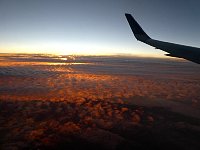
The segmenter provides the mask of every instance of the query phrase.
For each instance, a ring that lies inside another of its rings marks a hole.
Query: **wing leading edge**
[[[168,53],[168,54],[165,55],[173,57],[183,58],[190,61],[200,64],[200,48],[199,48],[188,46],[177,44],[155,40],[149,37],[140,26],[137,22],[132,16],[131,14],[125,14],[125,15],[130,26],[133,32],[136,39],[140,41],[156,48],[156,49],[160,49]]]

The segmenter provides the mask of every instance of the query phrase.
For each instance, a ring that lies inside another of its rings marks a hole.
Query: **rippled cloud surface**
[[[194,149],[199,148],[198,139],[200,136],[200,122],[198,118],[200,106],[200,69],[198,65],[189,62],[169,60],[131,57],[109,56],[56,56],[52,55],[2,54],[0,56],[0,143],[2,149],[63,149],[67,148],[78,149],[85,147],[89,149],[97,148],[102,149],[130,149],[134,148],[145,149],[152,147],[159,146],[163,148],[163,144],[166,144],[166,149],[174,147],[185,149],[192,141]],[[181,143],[183,136],[181,131],[186,129],[188,137],[184,137],[187,142]],[[158,138],[161,136],[165,137],[165,140]],[[194,130],[195,134],[191,134]]]

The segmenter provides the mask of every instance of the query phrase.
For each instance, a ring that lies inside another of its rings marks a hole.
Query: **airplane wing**
[[[133,32],[136,39],[140,41],[156,48],[157,49],[163,50],[163,51],[167,52],[166,56],[176,57],[181,58],[183,58],[190,61],[200,64],[200,48],[199,48],[188,46],[177,44],[155,40],[149,37],[140,26],[137,22],[132,16],[131,14],[125,14],[125,15],[130,26]]]

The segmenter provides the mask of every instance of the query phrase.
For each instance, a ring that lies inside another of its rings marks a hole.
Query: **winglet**
[[[132,16],[131,14],[125,14],[125,15],[130,26],[133,32],[135,37],[136,37],[137,40],[144,42],[149,39],[151,39],[144,31]]]

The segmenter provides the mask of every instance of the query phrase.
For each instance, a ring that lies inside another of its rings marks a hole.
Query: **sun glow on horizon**
[[[9,44],[1,46],[0,51],[0,53],[17,53],[38,54],[43,54],[64,55],[123,55],[128,56],[147,57],[166,58],[166,57],[162,51],[157,51],[157,53],[151,50],[141,49],[134,49],[129,47],[122,48],[124,47],[119,47],[119,48],[108,45],[101,45],[97,43],[93,43],[73,42],[68,43],[66,42],[42,42],[40,43],[19,44]]]

